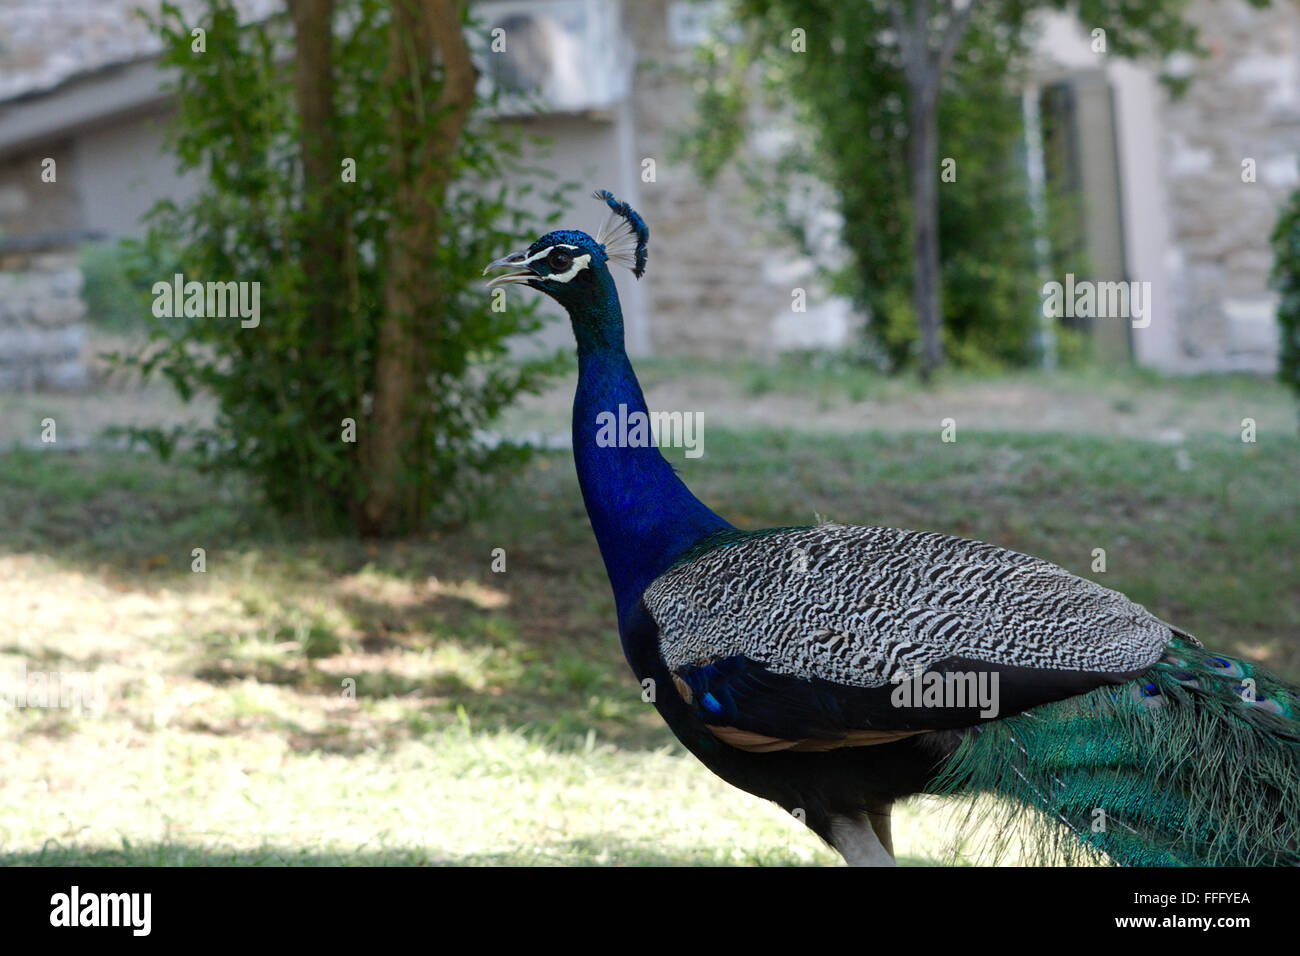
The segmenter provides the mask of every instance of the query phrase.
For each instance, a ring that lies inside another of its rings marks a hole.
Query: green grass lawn
[[[839,859],[778,808],[723,785],[684,753],[641,697],[619,650],[610,596],[567,453],[543,453],[479,523],[385,545],[305,538],[266,516],[242,484],[214,482],[134,453],[14,450],[0,454],[0,680],[24,663],[28,671],[94,671],[102,681],[104,705],[96,714],[56,709],[0,710],[0,863],[151,864],[830,864]],[[1295,509],[1300,440],[1275,429],[1246,445],[1230,430],[1190,434],[1177,444],[1099,436],[959,431],[957,443],[944,444],[934,432],[829,434],[709,427],[703,459],[669,456],[705,502],[743,527],[812,523],[816,517],[944,531],[1031,552],[1120,590],[1208,642],[1300,677],[1300,516]],[[953,822],[962,810],[929,800],[902,809],[894,835],[904,863],[960,859]],[[190,571],[194,548],[206,549],[206,573]],[[494,548],[506,549],[506,572],[491,570]],[[1098,547],[1106,552],[1106,573],[1090,570]]]

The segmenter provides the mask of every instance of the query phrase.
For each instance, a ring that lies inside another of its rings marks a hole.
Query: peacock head
[[[627,203],[619,202],[609,191],[601,190],[594,194],[610,208],[607,219],[595,238],[582,231],[562,230],[550,232],[536,240],[527,250],[508,255],[492,262],[484,270],[484,274],[493,269],[508,268],[512,270],[488,281],[488,288],[512,284],[523,284],[542,291],[570,310],[600,291],[610,281],[606,262],[616,262],[632,270],[638,279],[644,274],[647,256],[648,229],[639,215]]]

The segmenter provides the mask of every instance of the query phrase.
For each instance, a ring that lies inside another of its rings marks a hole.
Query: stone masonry
[[[1276,300],[1267,287],[1272,258],[1268,239],[1283,203],[1300,182],[1300,7],[1289,1],[1254,10],[1245,0],[1192,0],[1187,9],[1211,55],[1167,63],[1193,80],[1183,99],[1160,98],[1152,110],[1152,153],[1135,160],[1159,172],[1159,251],[1175,330],[1158,365],[1184,371],[1276,368],[1277,348]],[[764,353],[809,342],[848,341],[860,320],[820,295],[798,251],[757,217],[734,172],[709,188],[700,183],[686,163],[671,159],[673,141],[694,105],[692,55],[679,24],[690,0],[621,0],[622,17],[637,63],[629,104],[632,155],[656,161],[655,180],[641,183],[637,203],[653,229],[652,261],[645,281],[651,350],[660,354],[721,356]],[[116,63],[131,61],[156,50],[156,40],[128,11],[138,5],[155,12],[161,0],[0,0],[0,109]],[[74,184],[84,145],[67,140],[0,158],[0,233],[10,237],[83,227],[73,190],[39,191],[33,187],[33,164],[48,155],[59,159],[60,180]],[[38,324],[8,315],[15,306],[0,300],[0,337]],[[283,8],[283,0],[236,0],[246,15],[257,18]],[[808,313],[791,313],[791,293],[802,286],[808,291]],[[4,346],[0,349],[0,381],[14,376]],[[1244,160],[1253,160],[1253,182],[1242,181]],[[8,264],[2,281],[17,282]],[[180,0],[191,10],[197,0]]]
[[[656,354],[719,357],[770,353],[780,346],[780,333],[792,326],[786,338],[798,341],[805,332],[815,339],[822,321],[826,306],[812,277],[812,266],[785,237],[760,220],[736,172],[725,172],[713,186],[701,183],[686,160],[672,160],[674,143],[688,118],[694,116],[694,53],[689,47],[674,43],[669,33],[670,8],[683,0],[651,0],[622,6],[626,28],[635,41],[637,68],[632,88],[636,157],[655,162],[655,180],[640,183],[639,210],[651,225],[651,266],[647,274],[652,352]],[[792,312],[792,290],[806,288],[808,312]]]
[[[1166,259],[1178,328],[1178,365],[1187,370],[1271,370],[1276,367],[1278,344],[1275,297],[1268,289],[1273,257],[1269,241],[1281,208],[1297,184],[1300,149],[1300,11],[1290,2],[1256,10],[1241,0],[1218,2],[1197,1],[1191,12],[1210,55],[1206,59],[1180,58],[1169,66],[1193,80],[1183,98],[1165,98],[1162,115],[1170,242]]]
[[[89,382],[84,357],[85,344],[84,305],[80,296],[82,281],[76,248],[58,244],[0,240],[0,391],[81,388]]]

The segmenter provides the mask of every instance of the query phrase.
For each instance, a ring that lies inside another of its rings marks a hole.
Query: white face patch
[[[541,277],[543,281],[553,281],[562,283],[566,283],[572,280],[577,274],[588,266],[592,255],[588,253],[574,258],[570,267],[566,272],[554,274],[547,276]]]
[[[538,259],[546,257],[553,249],[565,249],[577,251],[580,247],[567,244],[556,244],[547,247],[522,260],[519,264],[525,265]]]

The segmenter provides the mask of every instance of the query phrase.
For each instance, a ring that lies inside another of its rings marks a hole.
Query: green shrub
[[[1280,294],[1278,313],[1280,333],[1279,379],[1300,395],[1300,190],[1296,190],[1283,208],[1272,238],[1275,259],[1273,275],[1273,284]]]
[[[335,87],[328,128],[336,139],[338,181],[306,190],[303,123],[297,108],[291,27],[286,17],[241,24],[229,0],[206,0],[199,22],[206,28],[206,51],[192,50],[194,21],[165,3],[152,25],[163,42],[162,66],[173,71],[177,120],[169,140],[183,170],[199,171],[207,178],[198,195],[182,205],[161,201],[151,212],[149,237],[130,250],[138,258],[134,278],[149,287],[182,272],[185,280],[259,283],[261,324],[246,328],[238,317],[147,315],[151,346],[121,361],[147,376],[161,374],[186,401],[202,391],[215,396],[219,411],[212,428],[127,430],[165,456],[182,443],[204,468],[249,474],[276,510],[302,516],[319,528],[349,526],[389,534],[420,527],[439,515],[463,515],[481,501],[483,488],[500,471],[523,461],[528,449],[487,439],[484,431],[521,392],[536,391],[556,365],[556,355],[517,361],[507,353],[510,337],[535,332],[543,324],[535,302],[510,301],[506,311],[494,311],[480,274],[484,264],[537,234],[539,204],[557,218],[563,191],[524,164],[522,145],[477,102],[450,149],[452,184],[438,195],[437,242],[416,252],[428,270],[404,287],[390,281],[394,257],[411,256],[400,244],[414,218],[409,190],[429,170],[447,169],[437,154],[430,164],[422,147],[443,142],[445,112],[436,106],[445,73],[429,52],[414,47],[410,57],[430,56],[428,71],[411,82],[393,81],[389,47],[392,6],[382,0],[338,0],[331,53]],[[408,332],[411,396],[400,418],[400,473],[382,522],[364,507],[378,484],[371,459],[376,443],[399,432],[375,426],[380,355],[395,351],[379,337],[395,314]],[[321,261],[322,222],[334,223],[337,259]],[[344,159],[355,161],[355,182],[344,177]]]
[[[82,248],[79,266],[83,277],[82,297],[87,309],[87,320],[99,328],[116,333],[127,333],[146,329],[145,315],[149,314],[143,298],[148,289],[143,289],[131,279],[134,269],[130,250],[118,243],[91,243]]]
[[[707,179],[734,161],[753,188],[760,214],[817,261],[831,291],[850,297],[867,318],[868,349],[859,350],[890,370],[911,365],[919,346],[912,296],[912,255],[905,85],[893,48],[866,40],[892,28],[886,4],[832,4],[799,0],[738,0],[734,8],[742,19],[742,42],[705,45],[700,52],[702,81],[696,107],[698,121],[681,140],[680,148]],[[1033,220],[1026,178],[1018,153],[1024,140],[1021,110],[1007,79],[1024,48],[1018,30],[979,13],[946,80],[939,102],[940,157],[954,159],[956,180],[939,184],[944,350],[956,364],[980,367],[1027,364],[1037,356],[1036,330],[1039,314]],[[766,115],[783,117],[792,133],[774,154],[755,151],[744,133],[754,89],[764,92]],[[838,206],[844,261],[832,264],[809,231],[805,207]],[[808,55],[792,55],[786,41],[792,24],[807,30]],[[807,188],[812,181],[828,187],[824,195]]]

